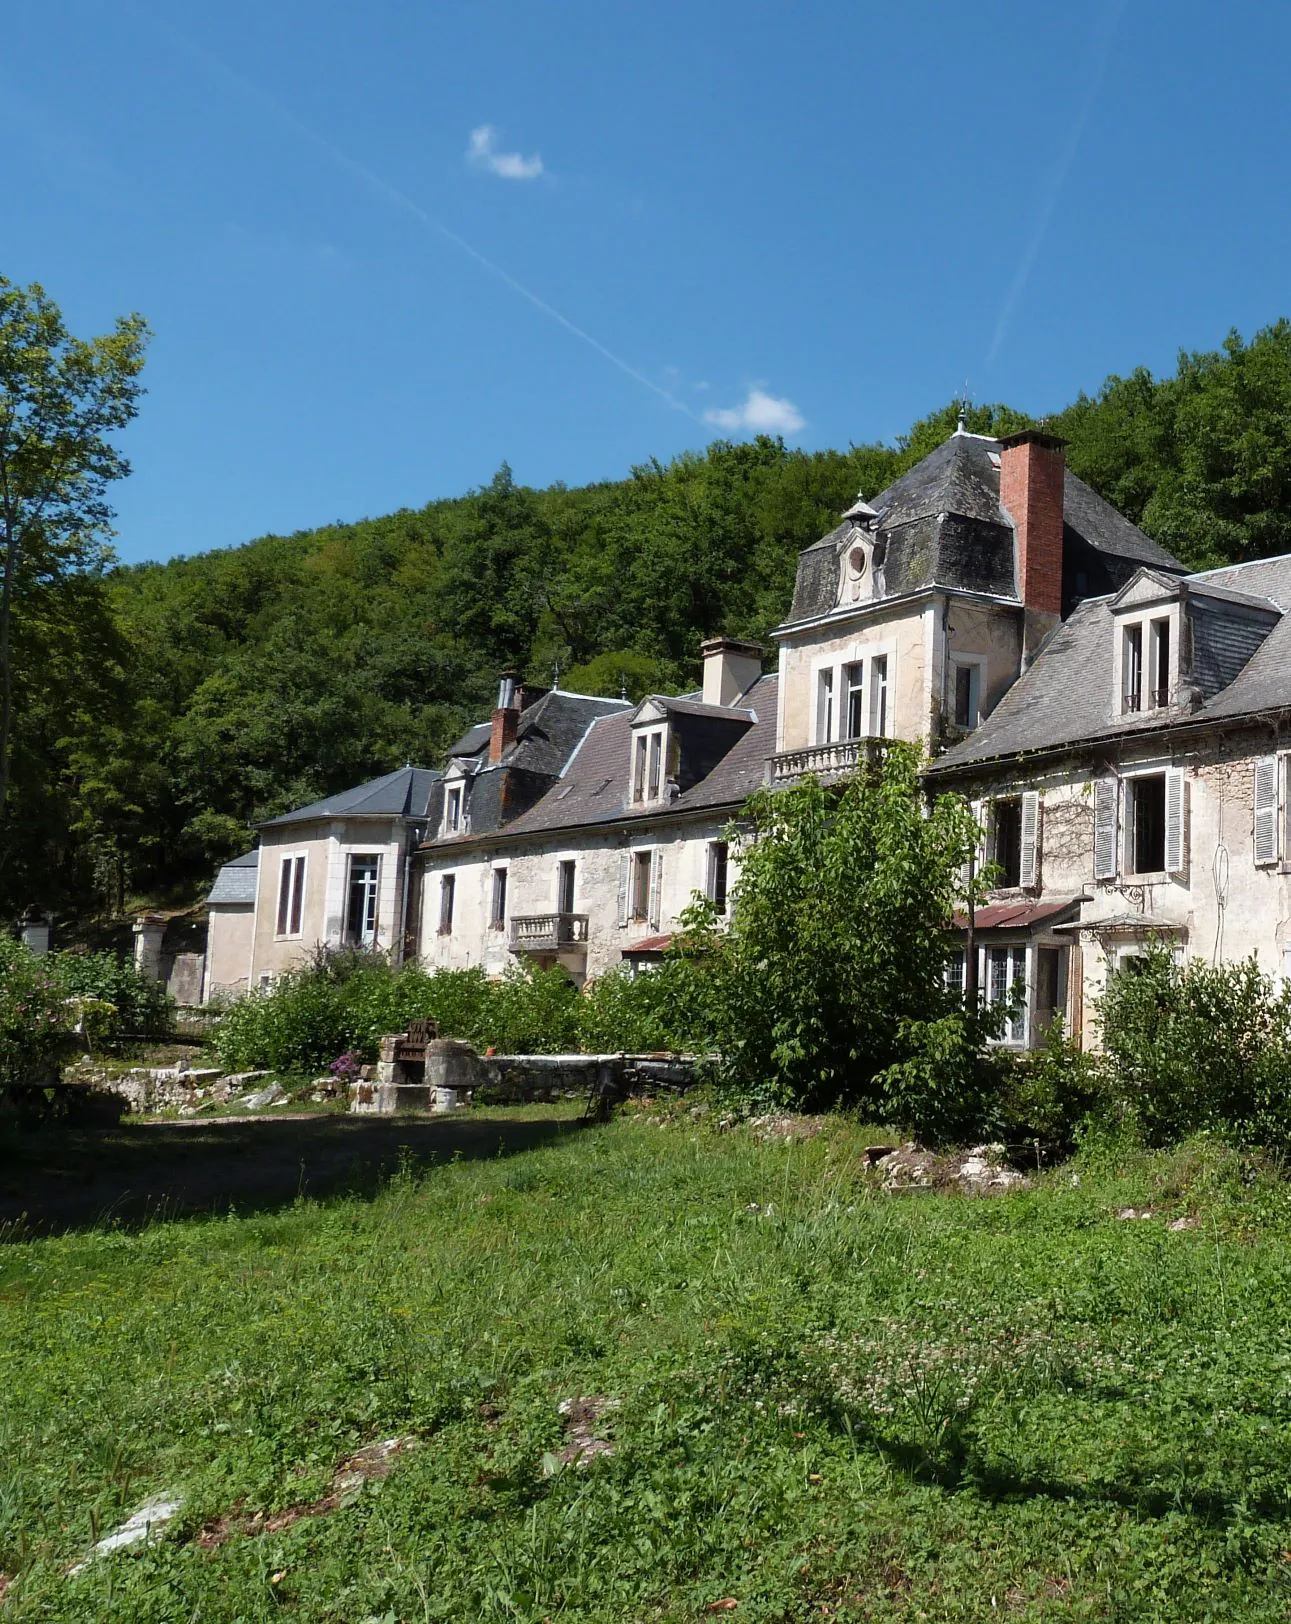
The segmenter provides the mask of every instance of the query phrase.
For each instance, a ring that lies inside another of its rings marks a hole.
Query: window
[[[1123,633],[1122,662],[1122,712],[1126,714],[1141,711],[1143,698],[1143,626],[1137,623],[1125,627]]]
[[[1014,1004],[1005,1024],[1003,1040],[1010,1043],[1023,1043],[1026,1036],[1026,949],[1023,944],[1009,946],[991,946],[986,951],[985,1001],[990,1006]]]
[[[865,733],[864,686],[864,662],[857,662],[844,667],[844,676],[846,712],[846,738],[853,739],[863,737]]]
[[[347,942],[365,947],[374,946],[377,936],[377,917],[380,859],[376,854],[350,855],[347,895],[345,937]]]
[[[460,832],[462,820],[463,788],[458,785],[448,789],[446,799],[444,824],[445,832],[450,834]]]
[[[455,876],[451,874],[441,876],[439,935],[451,934],[453,923],[455,888]]]
[[[974,729],[980,721],[981,692],[981,669],[980,664],[956,661],[953,666],[954,674],[954,723],[956,727],[966,730]]]
[[[1163,872],[1166,868],[1166,774],[1160,773],[1131,778],[1127,782],[1127,867],[1131,873],[1139,874]]]
[[[992,858],[999,871],[995,883],[998,888],[1012,888],[1021,885],[1022,847],[1022,809],[1021,798],[1009,798],[994,801],[994,834]]]
[[[1153,708],[1168,706],[1170,696],[1170,621],[1167,616],[1150,622],[1150,702]]]
[[[948,954],[944,974],[946,987],[961,999],[966,995],[966,970],[967,958],[965,949],[954,949]]]
[[[728,843],[723,840],[709,843],[707,870],[707,895],[719,914],[725,914],[727,907],[727,896],[729,853]]]
[[[826,744],[834,738],[834,672],[832,667],[819,672],[818,683],[816,733],[816,744]]]
[[[662,798],[665,786],[665,771],[666,727],[659,727],[648,731],[639,732],[634,739],[632,765],[631,798],[633,805],[657,801]]]
[[[497,867],[492,870],[492,886],[490,916],[490,927],[495,930],[504,929],[506,920],[508,871],[505,867]]]
[[[645,921],[649,916],[652,854],[649,850],[634,852],[632,862],[631,899],[630,917],[634,921]]]
[[[1037,946],[1035,953],[1035,1012],[1037,1028],[1046,1032],[1055,1019],[1065,1015],[1065,954],[1063,949],[1051,946]]]
[[[575,861],[571,859],[559,861],[557,872],[557,911],[562,914],[572,913],[574,909],[575,893]]]
[[[871,733],[878,737],[885,737],[887,732],[888,666],[887,656],[876,656],[871,663]]]
[[[277,912],[276,934],[280,937],[300,936],[302,929],[306,860],[304,853],[285,857],[281,860]]]

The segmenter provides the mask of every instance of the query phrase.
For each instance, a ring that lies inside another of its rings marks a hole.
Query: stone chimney
[[[1018,592],[1026,610],[1056,620],[1062,613],[1063,547],[1063,500],[1065,476],[1064,440],[1032,428],[1000,439],[1000,504],[1014,523],[1017,543]]]
[[[763,651],[759,644],[719,637],[707,640],[700,645],[703,662],[702,698],[705,705],[730,706],[761,676]]]
[[[509,669],[501,674],[497,702],[491,718],[491,732],[488,759],[490,765],[496,765],[516,739],[521,710],[521,700],[518,673]]]

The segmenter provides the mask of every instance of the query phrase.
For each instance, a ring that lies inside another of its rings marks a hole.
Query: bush
[[[49,959],[34,957],[23,945],[0,935],[0,1086],[46,1082],[75,1043],[71,1030],[72,1019],[64,991],[51,972]]]
[[[132,961],[108,952],[85,954],[65,952],[48,955],[47,961],[52,975],[70,998],[95,1000],[111,1007],[94,1026],[94,1034],[110,1041],[134,1038],[156,1041],[168,1037],[174,1029],[175,1005],[164,985],[155,978],[141,973]]]
[[[1051,1146],[1071,1147],[1095,1126],[1105,1127],[1110,1096],[1108,1064],[1103,1056],[1086,1052],[1066,1034],[1061,1018],[1053,1021],[1042,1047],[1031,1053],[1014,1057],[1002,1074],[995,1131],[1009,1142],[1038,1139]]]
[[[223,1065],[240,1069],[264,1067],[284,1071],[321,1071],[346,1052],[356,1052],[365,1063],[375,1061],[381,1036],[405,1030],[412,1019],[433,1018],[443,1036],[466,1039],[481,1050],[490,1046],[512,1052],[557,1052],[580,1047],[580,995],[564,971],[513,971],[494,981],[480,968],[428,972],[413,964],[395,970],[383,956],[347,950],[321,953],[308,965],[283,977],[271,988],[249,994],[231,1006],[221,1018],[215,1043]]]
[[[993,1064],[984,1053],[985,1018],[970,1019],[943,981],[955,907],[963,900],[963,871],[977,840],[977,829],[963,800],[944,795],[928,810],[920,790],[917,753],[909,746],[893,742],[880,769],[860,773],[833,790],[810,778],[788,790],[759,792],[747,806],[753,839],[744,843],[731,927],[714,935],[702,972],[702,1003],[728,1084],[760,1099],[770,1090],[779,1102],[807,1109],[850,1105],[932,1135],[971,1117],[989,1088]]]
[[[1121,1114],[1137,1123],[1148,1145],[1165,1145],[1198,1133],[1218,1133],[1243,1143],[1282,1148],[1291,1146],[1291,987],[1276,988],[1254,959],[1212,966],[1196,958],[1179,967],[1165,947],[1155,944],[1113,977],[1099,1006],[1104,1047],[1112,1068],[1110,1102]]]

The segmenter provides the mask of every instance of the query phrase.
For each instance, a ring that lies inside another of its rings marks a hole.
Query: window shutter
[[[1094,786],[1094,879],[1115,879],[1117,871],[1117,843],[1118,783],[1115,777],[1096,779]]]
[[[1278,854],[1277,824],[1278,780],[1278,757],[1270,756],[1256,761],[1254,775],[1254,863],[1258,866],[1270,865],[1276,862]]]
[[[1182,769],[1168,769],[1166,775],[1166,794],[1165,865],[1167,873],[1179,873],[1184,865],[1184,777]]]
[[[979,877],[985,861],[985,832],[984,828],[985,810],[985,803],[979,800],[969,801],[969,809],[977,829],[977,844],[973,867]],[[960,888],[966,896],[970,882],[970,864],[966,862],[960,869]]]
[[[657,849],[652,853],[650,898],[649,907],[649,926],[656,931],[660,928],[661,920],[662,860],[663,854],[661,849]]]
[[[631,870],[631,853],[627,850],[623,850],[620,855],[620,867],[618,921],[620,928],[625,928],[629,922]]]
[[[1021,843],[1019,883],[1022,888],[1034,888],[1037,882],[1038,852],[1039,792],[1025,792],[1021,799]]]

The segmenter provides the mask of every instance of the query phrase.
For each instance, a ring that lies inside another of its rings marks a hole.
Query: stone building
[[[765,673],[759,647],[717,637],[704,645],[702,687],[692,694],[626,701],[528,689],[504,673],[495,710],[456,743],[441,771],[410,768],[265,825],[259,851],[223,870],[210,899],[213,944],[207,990],[259,985],[323,942],[360,941],[437,966],[563,964],[579,979],[658,958],[696,892],[724,907],[740,863],[735,821],[750,792],[812,773],[835,779],[901,737],[927,751],[929,790],[964,793],[980,811],[983,860],[998,864],[1001,885],[972,921],[972,952],[986,996],[1001,999],[1019,982],[1027,995],[1006,1041],[1035,1044],[1058,1012],[1093,1040],[1087,1013],[1111,970],[1159,933],[1185,954],[1258,955],[1267,969],[1291,968],[1291,624],[1291,557],[1193,575],[1065,468],[1062,442],[1038,430],[993,440],[962,428],[888,489],[852,506],[835,529],[800,555],[790,612],[774,633],[778,669]],[[968,941],[953,971],[967,978]]]

